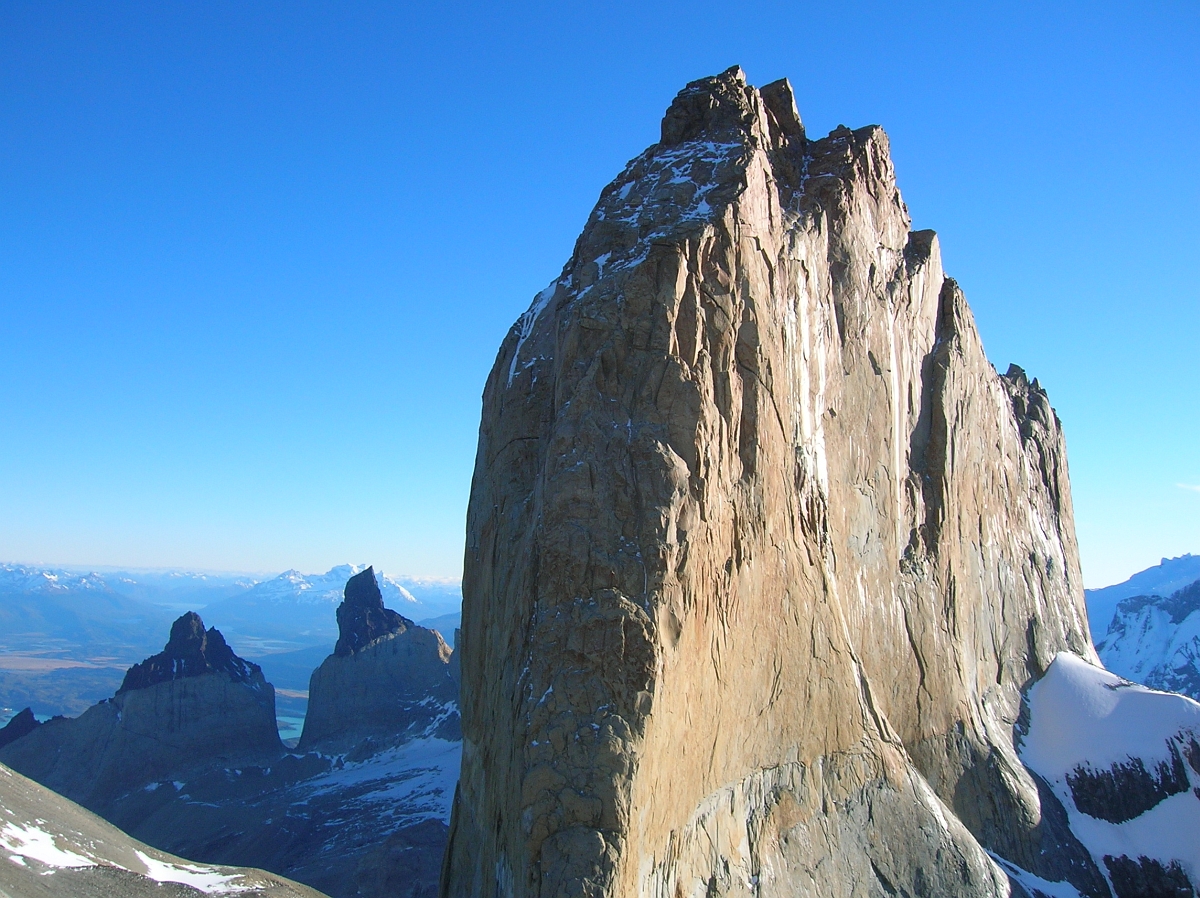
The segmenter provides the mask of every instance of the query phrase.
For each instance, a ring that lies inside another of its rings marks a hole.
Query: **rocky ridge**
[[[201,765],[215,760],[282,753],[276,726],[273,688],[264,680],[260,668],[236,656],[216,630],[205,630],[199,617],[191,611],[174,622],[165,650],[130,668],[122,686],[112,698],[91,707],[78,718],[54,718],[0,750],[0,761],[90,809],[102,810],[112,799],[189,765]]]
[[[129,669],[117,694],[145,688],[175,679],[200,676],[211,673],[223,673],[232,683],[246,683],[261,686],[263,679],[260,667],[235,655],[219,631],[214,628],[205,629],[200,616],[194,612],[187,612],[173,623],[165,650],[134,665]]]
[[[936,235],[911,229],[881,128],[839,129],[818,140],[808,139],[785,80],[755,90],[737,69],[687,85],[664,116],[660,138],[604,189],[562,274],[536,297],[505,339],[487,382],[468,517],[461,638],[463,761],[442,885],[443,896],[500,896],[1030,894],[1021,881],[1095,897],[1110,893],[1108,877],[1072,832],[1060,799],[1020,762],[1013,741],[1025,691],[1063,650],[1095,662],[1085,615],[1062,429],[1043,389],[1017,368],[1000,377],[989,364],[961,289],[943,273]]]
[[[319,892],[260,870],[202,865],[171,856],[136,840],[63,797],[0,765],[0,860],[0,894],[34,898],[160,898],[204,895],[246,898],[322,898]]]

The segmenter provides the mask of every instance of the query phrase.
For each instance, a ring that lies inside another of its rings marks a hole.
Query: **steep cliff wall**
[[[464,758],[442,885],[445,896],[1009,894],[1009,878],[987,851],[1050,881],[1069,879],[1086,895],[1108,891],[1094,863],[1068,831],[1061,805],[1019,762],[1013,746],[1023,691],[1063,649],[1094,659],[1086,624],[1062,432],[1044,392],[1017,368],[1000,377],[988,362],[961,290],[943,274],[934,233],[913,231],[895,182],[886,135],[876,126],[807,139],[786,81],[757,90],[736,70],[688,85],[664,116],[661,138],[604,190],[561,276],[539,295],[506,337],[487,383],[468,519],[461,643]]]

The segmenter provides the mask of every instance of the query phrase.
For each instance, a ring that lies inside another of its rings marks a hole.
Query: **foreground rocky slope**
[[[174,857],[139,842],[68,800],[0,764],[0,893],[15,898],[172,898],[205,895],[247,898],[320,898],[319,892],[260,870],[200,865]]]
[[[1118,605],[1106,635],[1096,648],[1106,668],[1124,678],[1157,689],[1185,694],[1200,700],[1200,579],[1168,595],[1141,595],[1122,599]]]
[[[664,116],[661,137],[605,189],[561,275],[540,294],[506,337],[487,383],[467,526],[462,653],[463,762],[442,886],[444,896],[1006,895],[1036,881],[1063,894],[1109,895],[1109,878],[1071,831],[1061,800],[1020,762],[1013,739],[1025,691],[1063,650],[1095,662],[1085,615],[1063,437],[1044,390],[1016,367],[999,377],[987,360],[961,289],[943,273],[934,233],[914,231],[896,186],[885,133],[875,126],[808,139],[785,81],[755,90],[736,69],[687,86]]]

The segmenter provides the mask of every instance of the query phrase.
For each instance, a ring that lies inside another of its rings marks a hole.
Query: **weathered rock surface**
[[[0,764],[0,894],[17,898],[181,898],[203,894],[244,898],[322,898],[317,891],[260,870],[199,865],[165,853],[136,840],[68,800]]]
[[[175,622],[165,651],[131,668],[115,697],[93,706],[78,718],[55,718],[0,750],[0,761],[90,809],[101,811],[116,796],[193,765],[282,753],[275,720],[273,687],[264,680],[258,666],[235,656],[216,630],[205,631],[199,617],[190,612]]]
[[[737,69],[688,85],[664,116],[661,138],[604,189],[566,267],[508,333],[487,383],[468,518],[461,641],[463,764],[441,889],[445,896],[1008,895],[1017,880],[1072,883],[1085,896],[1109,893],[1104,873],[1071,833],[1061,801],[1021,764],[1013,744],[1024,691],[1063,650],[1095,661],[1085,617],[1063,434],[1044,391],[1017,368],[1000,377],[988,362],[961,289],[943,273],[935,234],[914,231],[896,185],[886,135],[874,126],[808,140],[785,81],[756,90]]]
[[[371,567],[347,581],[344,601],[336,610],[340,636],[334,651],[310,677],[308,712],[299,745],[301,751],[338,748],[349,750],[368,738],[381,746],[398,744],[420,734],[456,741],[462,736],[459,730],[457,669],[451,662],[452,652],[438,632],[420,626],[385,607]]]

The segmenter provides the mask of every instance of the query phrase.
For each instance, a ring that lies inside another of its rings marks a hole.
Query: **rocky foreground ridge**
[[[952,895],[1124,895],[1105,862],[1078,839],[1057,788],[1023,764],[1016,748],[1028,713],[1023,696],[1061,653],[1096,664],[1085,614],[1062,427],[1043,389],[1016,367],[999,376],[988,361],[962,290],[943,272],[936,235],[911,229],[882,129],[874,126],[808,138],[785,80],[756,90],[737,69],[687,85],[664,116],[660,138],[604,189],[562,274],[537,296],[506,337],[487,382],[467,526],[461,642],[463,761],[442,882],[443,896]]]
[[[195,864],[143,844],[63,797],[0,764],[0,894],[17,898],[169,898],[202,895],[244,898],[323,898],[317,891],[260,870]]]

